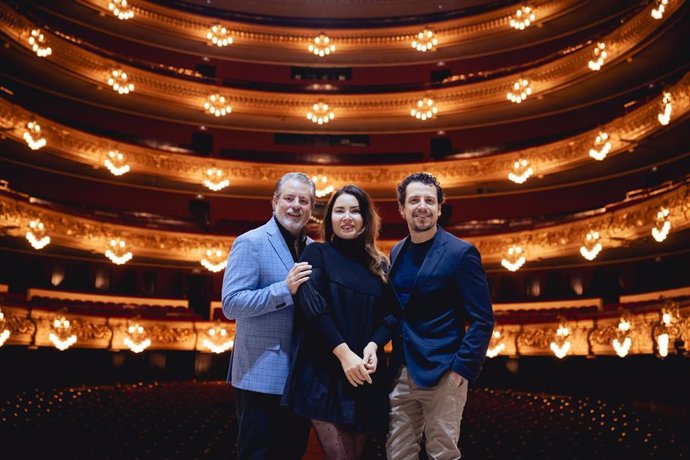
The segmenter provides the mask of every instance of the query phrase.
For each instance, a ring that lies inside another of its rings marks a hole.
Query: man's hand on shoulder
[[[289,272],[285,280],[287,284],[289,290],[292,295],[295,295],[300,285],[307,281],[309,279],[309,275],[312,273],[312,266],[306,262],[296,262],[293,266]]]

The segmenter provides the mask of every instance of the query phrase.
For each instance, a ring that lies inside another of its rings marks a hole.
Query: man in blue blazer
[[[236,322],[236,333],[228,378],[235,390],[238,424],[237,459],[300,459],[305,453],[309,430],[308,420],[297,417],[279,403],[287,378],[292,342],[294,308],[293,297],[299,286],[307,280],[311,270],[311,265],[297,262],[304,247],[312,241],[303,234],[303,229],[310,217],[315,203],[315,188],[313,182],[304,173],[288,173],[277,182],[272,201],[273,216],[266,224],[237,237],[230,252],[222,286],[222,304],[224,316]]]
[[[393,389],[390,394],[391,412],[390,428],[386,445],[388,460],[417,459],[423,434],[426,440],[426,449],[430,459],[453,460],[462,457],[458,445],[462,414],[467,396],[468,384],[478,377],[492,335],[494,320],[488,287],[479,253],[475,247],[445,231],[437,225],[443,199],[443,192],[436,178],[426,173],[415,173],[404,179],[398,187],[399,211],[408,224],[409,236],[395,245],[391,253],[391,269],[389,280],[400,301],[402,312],[398,330],[393,339],[392,367],[396,376]]]

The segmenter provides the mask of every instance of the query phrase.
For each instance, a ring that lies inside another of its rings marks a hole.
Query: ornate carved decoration
[[[339,28],[328,31],[328,35],[338,42],[338,54],[329,57],[329,61],[341,65],[368,63],[367,55],[375,54],[379,63],[387,63],[425,61],[421,57],[410,56],[409,44],[418,32],[419,25],[409,26],[356,29]],[[293,27],[269,26],[239,22],[226,21],[222,24],[232,30],[236,38],[231,55],[236,59],[288,63],[306,61],[305,44],[315,35],[313,30]],[[515,8],[505,7],[480,14],[451,20],[433,22],[434,30],[443,35],[443,43],[449,50],[449,57],[462,52],[462,47],[454,46],[467,41],[489,40],[509,32],[509,17]],[[162,35],[171,35],[181,40],[204,42],[211,21],[206,17],[173,9],[148,1],[141,1],[136,4],[136,15],[130,22],[157,31]],[[537,0],[532,4],[539,8],[540,20],[547,21],[552,20],[578,7],[578,2],[571,0]],[[321,1],[312,3],[312,8],[332,11],[336,2],[343,9],[361,8],[366,2],[357,1],[357,5],[348,5],[342,2]],[[83,4],[98,11],[103,12],[103,4],[97,0],[80,0]],[[214,50],[209,50],[209,54],[228,57]],[[401,7],[400,2],[396,2],[396,7]],[[282,7],[275,4],[271,8]]]
[[[552,143],[480,159],[467,159],[428,163],[376,166],[306,166],[302,169],[309,175],[325,174],[335,186],[352,182],[363,186],[374,197],[392,197],[397,183],[413,170],[425,170],[437,176],[450,197],[454,189],[494,181],[506,180],[507,174],[515,161],[522,158],[528,160],[537,174],[546,175],[576,167],[594,161],[587,155],[593,140],[601,128],[610,134],[611,150],[607,156],[612,157],[626,152],[630,145],[637,143],[663,128],[657,121],[658,106],[663,96],[661,93],[657,98],[602,127]],[[43,132],[49,143],[45,150],[53,154],[96,167],[101,167],[109,151],[118,150],[125,153],[132,170],[139,173],[160,176],[186,183],[201,183],[210,164],[208,160],[190,155],[174,154],[116,142],[67,127],[37,116],[0,98],[0,125],[12,129],[5,134],[17,142],[22,142],[22,128],[28,119],[37,119],[43,128]],[[213,164],[222,169],[231,181],[233,193],[269,196],[278,178],[293,168],[287,165],[244,162],[214,159]],[[674,120],[679,119],[690,110],[690,72],[677,83],[664,91],[674,94]]]
[[[632,205],[609,211],[595,217],[527,231],[468,238],[480,249],[484,263],[499,263],[509,242],[518,243],[524,248],[529,260],[559,257],[569,253],[576,254],[581,243],[581,236],[594,227],[600,229],[602,244],[608,248],[621,246],[624,242],[649,237],[649,230],[654,224],[654,216],[662,203],[669,209],[673,231],[679,231],[690,227],[690,203],[688,196],[690,185],[685,183],[651,196]],[[178,260],[198,263],[205,255],[208,247],[230,247],[233,237],[165,231],[111,224],[43,208],[12,196],[0,193],[0,224],[9,228],[8,234],[23,239],[22,231],[31,219],[40,218],[50,230],[50,235],[54,245],[102,253],[111,238],[118,237],[125,239],[134,255],[164,260]],[[395,241],[380,241],[382,249],[388,252]]]
[[[320,99],[338,111],[338,130],[342,132],[362,132],[362,119],[376,122],[374,129],[384,132],[414,131],[420,129],[415,120],[409,117],[409,107],[425,96],[431,97],[445,116],[440,118],[450,120],[449,115],[475,110],[505,102],[505,94],[518,76],[528,78],[535,94],[545,94],[577,83],[591,74],[587,66],[592,51],[585,46],[560,58],[516,75],[506,75],[482,82],[472,83],[429,91],[379,94],[335,95],[320,95]],[[101,85],[105,75],[116,66],[128,74],[138,93],[156,99],[166,107],[173,105],[190,110],[190,122],[194,119],[210,93],[219,93],[229,89],[184,80],[147,71],[102,57],[79,46],[77,40],[69,41],[55,34],[50,34],[53,54],[48,64],[56,63],[96,85]],[[222,120],[223,126],[243,129],[300,131],[314,129],[304,122],[305,108],[312,106],[315,95],[274,93],[232,88],[233,112],[238,115]],[[660,21],[652,20],[645,8],[606,37],[609,68],[612,62],[626,57],[635,47],[672,16],[672,10],[679,9],[683,2],[679,1],[669,5],[669,13]],[[27,47],[24,37],[33,24],[6,5],[0,5],[0,29],[20,46]],[[146,17],[145,11],[138,9],[135,17]],[[292,37],[289,41],[301,41],[300,37]],[[207,25],[203,25],[204,36]]]
[[[136,320],[145,326],[148,336],[152,342],[150,349],[188,350],[209,351],[202,344],[203,338],[207,338],[208,330],[218,323],[203,321],[198,322],[151,320]],[[79,339],[73,348],[101,348],[126,349],[122,341],[129,319],[73,315],[68,316]],[[550,344],[554,337],[557,324],[504,325],[499,326],[505,346],[500,355],[551,355]],[[33,310],[30,314],[35,319],[35,323],[29,319],[29,312],[26,308],[3,307],[13,332],[5,345],[31,345],[52,347],[52,343],[47,339],[55,312]],[[573,343],[568,355],[608,355],[613,353],[611,347],[611,325],[618,320],[609,318],[598,325],[591,321],[567,322],[571,332],[569,339]],[[630,354],[652,354],[655,350],[652,341],[654,330],[659,321],[658,311],[631,315],[636,330]],[[683,338],[686,342],[690,336],[690,321],[688,317],[690,305],[680,308],[680,320],[675,327],[674,336]],[[221,323],[229,332],[229,338],[234,338],[235,323]]]

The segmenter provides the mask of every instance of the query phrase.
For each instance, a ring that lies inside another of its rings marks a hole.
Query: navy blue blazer
[[[478,250],[472,245],[438,227],[434,240],[419,271],[407,304],[402,310],[398,330],[393,339],[393,351],[391,359],[391,369],[396,373],[402,363],[403,353],[410,377],[420,387],[431,387],[437,384],[446,372],[453,370],[472,383],[479,375],[493,331],[494,318],[488,286]],[[391,252],[391,271],[389,279],[393,279],[401,250],[409,244],[409,236],[394,246]]]

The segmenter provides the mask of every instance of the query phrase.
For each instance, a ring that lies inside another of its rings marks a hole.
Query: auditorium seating
[[[168,383],[135,384],[24,391],[0,402],[0,431],[4,452],[21,452],[25,458],[40,456],[59,458],[233,458],[236,423],[232,388],[224,382],[181,381]],[[547,459],[682,458],[690,453],[690,439],[687,435],[687,421],[681,413],[664,414],[622,403],[613,403],[587,397],[574,397],[491,389],[471,388],[463,418],[461,443],[465,459]],[[367,448],[365,459],[385,458],[383,440],[373,439]],[[308,452],[319,452],[312,444]]]

